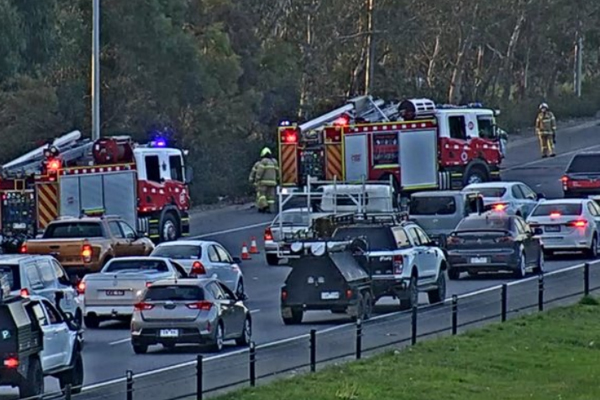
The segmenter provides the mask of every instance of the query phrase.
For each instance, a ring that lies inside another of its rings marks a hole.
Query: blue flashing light
[[[166,147],[166,140],[162,139],[157,139],[155,142],[155,147]]]
[[[287,126],[291,126],[291,125],[290,121],[285,120],[280,122],[279,126],[283,127]]]

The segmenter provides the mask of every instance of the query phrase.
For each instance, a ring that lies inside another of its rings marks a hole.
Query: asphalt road
[[[269,267],[264,261],[264,254],[259,254],[242,264],[247,290],[250,298],[247,303],[253,312],[253,337],[257,345],[270,345],[259,353],[258,374],[273,372],[302,365],[308,361],[306,337],[290,339],[308,334],[311,329],[319,330],[318,353],[320,359],[351,353],[354,348],[354,328],[345,318],[322,312],[308,313],[305,318],[305,323],[299,326],[284,326],[279,315],[279,290],[289,270],[285,266]],[[107,323],[96,330],[87,330],[85,334],[86,346],[84,352],[85,386],[89,388],[80,398],[124,398],[124,382],[108,383],[123,378],[126,369],[142,375],[136,385],[136,398],[165,399],[192,392],[195,384],[193,366],[178,368],[172,366],[184,363],[193,363],[198,353],[196,348],[184,348],[168,353],[158,346],[145,355],[135,355],[130,345],[128,325]],[[520,180],[549,197],[561,197],[560,177],[571,156],[582,149],[600,149],[600,129],[592,122],[583,127],[573,128],[559,133],[556,158],[540,159],[537,138],[520,138],[510,143],[502,174],[503,180]],[[260,248],[264,227],[273,216],[259,214],[247,207],[239,206],[192,214],[192,236],[220,241],[233,255],[239,255],[243,241],[249,244],[252,237],[256,237]],[[365,326],[365,348],[381,345],[395,341],[409,333],[408,316],[403,313],[390,316],[382,316]],[[213,356],[206,369],[205,382],[211,387],[248,377],[246,352],[232,357]],[[477,315],[492,315],[498,312],[498,293],[490,293],[472,297],[461,305],[462,316],[471,320],[477,319]],[[492,276],[485,279],[467,279],[448,283],[448,294],[462,294],[479,290],[512,281],[503,276]],[[554,295],[565,290],[578,291],[582,286],[580,275],[566,279],[565,274],[552,279],[546,292]],[[535,282],[520,285],[510,297],[511,307],[536,301]],[[436,330],[441,320],[449,323],[448,308],[434,308],[423,314],[423,329]],[[585,261],[578,255],[568,255],[546,263],[546,271],[554,271]],[[58,391],[56,381],[47,378],[47,392]],[[377,311],[388,312],[394,307],[384,306]],[[242,352],[239,348],[232,346],[226,352]],[[151,372],[159,369],[168,370],[160,375]]]

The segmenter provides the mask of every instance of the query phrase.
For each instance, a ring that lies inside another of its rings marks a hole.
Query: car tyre
[[[526,269],[527,268],[525,252],[521,251],[518,264],[514,273],[515,278],[520,279],[524,278],[527,274]]]
[[[251,318],[247,317],[244,323],[244,327],[241,335],[240,338],[236,339],[236,344],[239,346],[247,346],[249,345],[251,341],[252,329]]]
[[[26,379],[19,384],[19,390],[20,398],[37,399],[42,398],[44,391],[44,377],[40,359],[36,357],[30,360]]]
[[[407,310],[411,309],[415,306],[418,306],[418,294],[419,296],[418,287],[418,279],[414,274],[410,279],[409,285],[407,289],[408,293],[408,298],[400,301],[400,308],[403,310]]]
[[[180,236],[179,226],[174,216],[170,213],[165,215],[161,225],[160,232],[160,238],[162,242],[165,242],[177,240]]]
[[[301,323],[303,318],[303,310],[300,308],[295,307],[290,310],[292,311],[291,312],[292,316],[288,318],[289,317],[284,317],[282,316],[283,321],[285,325],[297,325]]]
[[[220,352],[223,350],[225,337],[224,339],[224,329],[223,324],[220,320],[217,324],[215,331],[214,329],[214,334],[210,348],[212,352]]]
[[[449,280],[459,280],[460,278],[460,271],[454,268],[450,268],[452,267],[448,268],[448,276]]]
[[[589,258],[596,259],[598,256],[598,242],[597,235],[595,234],[592,240],[591,246],[590,247],[586,252],[586,256]]]
[[[367,320],[371,318],[373,310],[373,302],[371,294],[367,291],[368,292],[364,292],[363,301],[363,313],[362,318],[363,320]]]
[[[431,304],[436,304],[444,301],[446,296],[446,281],[444,271],[440,269],[436,283],[437,289],[433,290],[427,292],[430,305]]]
[[[132,346],[135,354],[146,354],[148,350],[148,345],[134,343]]]
[[[279,265],[280,258],[277,255],[273,254],[266,254],[266,260],[268,265],[271,266],[275,266]]]
[[[465,186],[478,183],[483,183],[488,181],[487,174],[483,167],[475,165],[470,168],[467,171],[464,178],[463,185]]]
[[[71,386],[71,394],[77,394],[81,392],[84,379],[84,368],[82,355],[80,350],[76,350],[74,354],[74,360],[73,358],[72,368],[68,371],[62,374],[59,378],[59,382],[61,390],[65,393],[66,386],[70,384]]]
[[[99,328],[100,320],[96,315],[87,315],[82,319],[84,319],[84,323],[87,328],[91,329],[95,329]]]

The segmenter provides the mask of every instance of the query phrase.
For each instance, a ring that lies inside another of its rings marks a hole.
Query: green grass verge
[[[388,353],[362,361],[324,369],[318,373],[279,381],[253,389],[247,389],[219,397],[220,400],[319,400],[323,399],[362,400],[411,400],[540,399],[600,399],[600,309],[598,302],[587,299],[576,306],[559,309],[491,326],[454,337],[424,342],[406,350]]]

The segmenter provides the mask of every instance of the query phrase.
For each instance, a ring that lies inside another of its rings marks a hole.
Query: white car
[[[1,255],[0,260],[0,275],[5,275],[10,286],[11,294],[24,296],[37,295],[45,298],[54,304],[57,292],[62,292],[63,295],[59,305],[63,311],[72,314],[77,322],[81,325],[83,314],[83,302],[78,292],[73,286],[67,274],[61,264],[53,256],[39,255]]]
[[[598,254],[600,223],[600,207],[592,199],[559,199],[540,202],[538,206],[533,210],[527,221],[532,228],[542,228],[544,233],[540,236],[545,253],[551,256],[554,251],[584,251],[590,258],[596,258]]]
[[[246,297],[243,274],[239,266],[242,261],[237,257],[232,257],[228,251],[220,244],[213,241],[191,240],[182,240],[162,243],[157,246],[150,255],[152,257],[162,257],[172,259],[181,265],[189,275],[215,278],[223,283],[241,299]]]
[[[483,197],[485,208],[494,211],[503,212],[510,215],[516,215],[525,218],[530,214],[534,207],[538,204],[539,200],[544,198],[544,194],[539,194],[534,191],[528,186],[521,182],[487,182],[485,183],[477,183],[466,186],[463,190],[465,192],[479,192]]]

